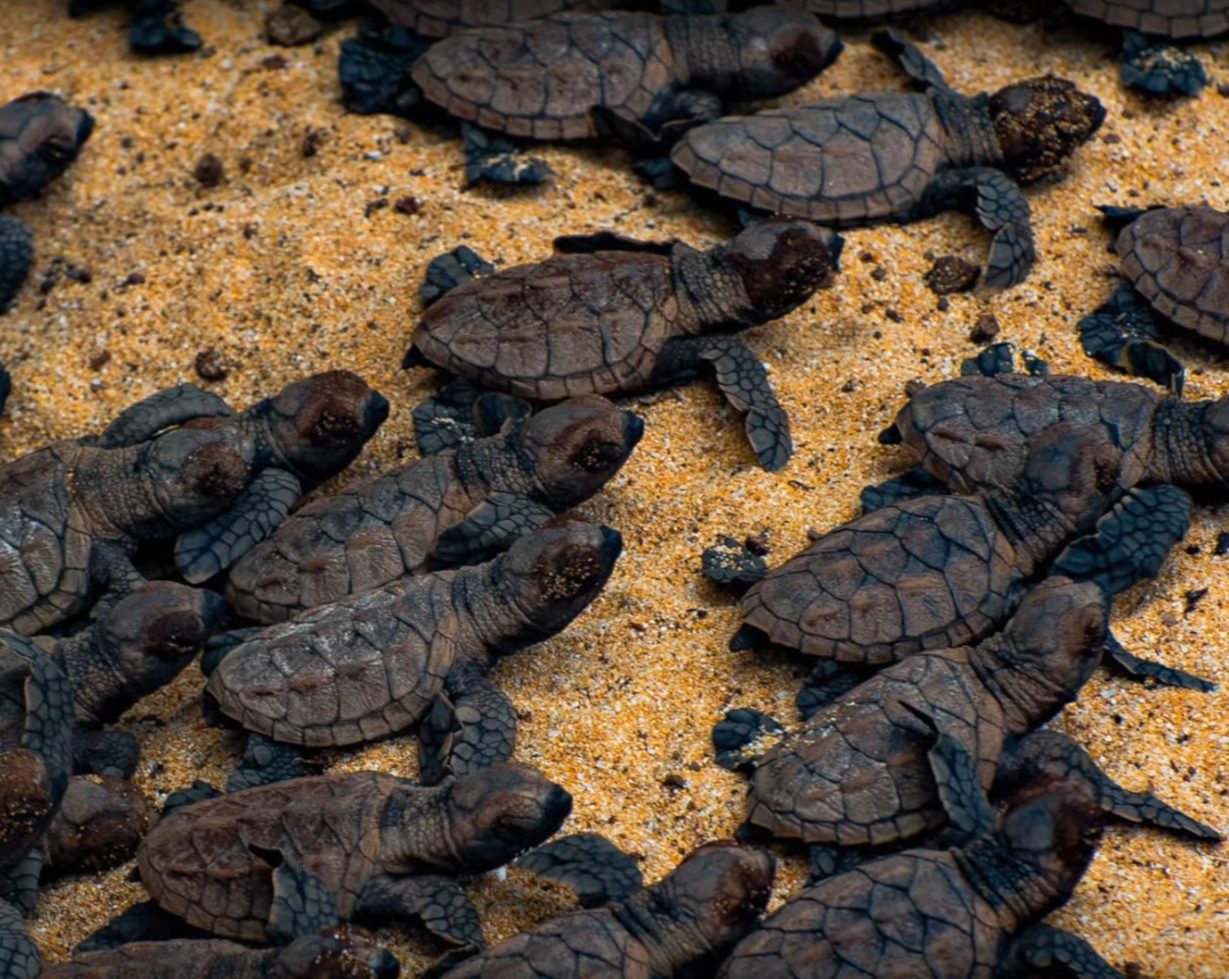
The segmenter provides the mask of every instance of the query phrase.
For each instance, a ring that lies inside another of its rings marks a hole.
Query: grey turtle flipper
[[[395,877],[380,875],[369,879],[359,896],[356,911],[362,915],[418,918],[429,931],[451,944],[479,949],[483,946],[480,920],[476,909],[456,879],[440,876]]]
[[[871,40],[874,46],[893,61],[915,86],[922,89],[934,88],[939,89],[949,89],[948,84],[941,70],[914,45],[894,30],[880,30],[872,33]]]
[[[803,720],[809,720],[813,714],[844,696],[867,678],[867,672],[858,669],[856,665],[820,659],[816,663],[795,698],[795,703]]]
[[[28,275],[34,259],[34,249],[33,234],[24,222],[10,216],[0,216],[0,315],[8,310]]]
[[[510,758],[515,748],[516,736],[516,710],[509,698],[475,667],[459,666],[446,677],[445,688],[437,697],[430,711],[419,727],[419,750],[420,782],[429,785],[436,784],[448,775],[463,775]]]
[[[701,572],[703,576],[720,585],[749,586],[767,576],[769,569],[762,555],[753,551],[746,543],[740,543],[732,537],[722,535],[715,546],[704,549],[701,559]]]
[[[37,947],[25,929],[21,916],[17,909],[4,901],[0,901],[0,974],[8,979],[35,979],[40,974],[42,965]]]
[[[494,435],[508,422],[528,416],[533,408],[523,399],[496,392],[484,392],[465,378],[455,378],[440,391],[426,399],[412,410],[416,443],[422,455],[432,455],[474,440]]]
[[[1200,60],[1190,52],[1159,38],[1148,38],[1136,31],[1126,30],[1123,35],[1121,58],[1121,78],[1125,86],[1154,95],[1179,95],[1196,96],[1208,83],[1208,76]]]
[[[160,431],[198,418],[209,417],[230,417],[235,415],[234,410],[219,397],[190,383],[184,383],[171,388],[160,390],[123,410],[98,437],[96,444],[107,449],[134,445],[147,440]]]
[[[1082,347],[1087,355],[1135,376],[1150,379],[1166,387],[1180,398],[1184,390],[1185,367],[1159,341],[1162,334],[1157,317],[1150,306],[1129,283],[1123,282],[1103,304],[1077,324]]]
[[[109,776],[130,780],[135,772],[139,757],[139,744],[131,732],[115,730],[78,730],[74,733],[73,742],[74,761],[73,772]]]
[[[720,118],[724,110],[722,100],[712,93],[699,90],[675,89],[667,88],[659,92],[642,118],[624,108],[594,107],[590,114],[601,138],[612,138],[627,145],[637,153],[657,157],[664,156],[689,128]]]
[[[206,932],[189,925],[180,918],[162,909],[151,899],[133,905],[96,931],[92,933],[73,948],[73,955],[114,948],[136,941],[155,941],[183,938],[208,937]]]
[[[923,496],[948,492],[947,486],[922,465],[916,465],[897,476],[876,485],[864,487],[859,496],[864,515],[887,506]]]
[[[493,273],[496,267],[467,246],[462,245],[431,260],[427,267],[419,294],[424,306],[428,306],[447,292],[468,281]],[[427,363],[415,360],[411,363],[416,351],[411,347],[401,366],[408,367]]]
[[[576,890],[581,907],[590,908],[624,898],[643,887],[643,876],[637,862],[604,837],[594,833],[580,833],[563,837],[534,849],[516,861],[516,866]]]
[[[1116,969],[1103,959],[1090,944],[1080,937],[1045,924],[1037,924],[1017,934],[1008,945],[995,974],[996,979],[1026,979],[1035,975],[1066,975],[1083,979],[1126,979],[1125,974]]]
[[[492,183],[517,186],[532,186],[544,183],[554,177],[554,172],[542,158],[525,156],[524,147],[510,139],[467,122],[461,122],[462,147],[465,159],[466,186],[471,187],[484,183]]]
[[[269,916],[269,931],[276,944],[287,944],[296,938],[316,933],[339,922],[340,917],[335,897],[317,875],[285,859],[284,855],[279,851],[268,856],[278,861],[272,875],[273,896]]]
[[[556,237],[553,242],[554,251],[564,254],[584,254],[602,251],[616,251],[639,252],[669,256],[675,251],[676,240],[656,241],[639,239],[606,230],[593,233],[565,235]]]
[[[1003,172],[991,167],[966,167],[946,171],[938,176],[928,189],[921,208],[931,213],[947,209],[957,202],[973,196],[975,213],[980,224],[993,233],[983,280],[988,287],[998,289],[1013,286],[1026,279],[1037,257],[1031,227],[1031,211],[1027,200],[1016,183]]]
[[[776,737],[785,733],[781,724],[769,715],[752,708],[737,708],[730,711],[714,726],[711,736],[718,764],[732,771],[750,768],[764,749],[762,742],[763,737]]]
[[[806,883],[808,887],[825,879],[854,870],[861,864],[872,858],[872,854],[861,847],[842,847],[838,845],[820,844],[813,844],[807,847],[808,863],[808,871]]]
[[[175,544],[175,564],[181,575],[191,584],[200,584],[218,574],[240,558],[259,542],[269,537],[286,517],[303,492],[301,481],[289,471],[269,467],[262,472],[236,497],[230,509],[203,526],[181,535]]]
[[[1218,688],[1217,684],[1194,675],[1182,670],[1136,656],[1125,649],[1112,633],[1107,632],[1103,662],[1114,670],[1131,679],[1141,682],[1150,678],[1158,684],[1196,690],[1203,692],[1212,692]]]
[[[1189,527],[1192,509],[1191,497],[1184,491],[1171,485],[1132,488],[1107,515],[1102,516],[1092,533],[1074,541],[1055,559],[1050,571],[1078,580],[1096,581],[1111,597],[1140,581],[1153,578],[1159,573],[1172,547],[1184,537]]]
[[[190,787],[171,792],[165,800],[161,814],[165,816],[177,810],[211,798],[219,796],[223,793],[208,782],[198,779]]]
[[[179,54],[198,50],[202,45],[202,39],[198,33],[183,23],[176,0],[139,0],[134,5],[134,11],[128,37],[130,49],[135,53],[145,55]]]
[[[1001,759],[994,787],[995,792],[1013,789],[1042,774],[1082,783],[1104,811],[1124,821],[1146,824],[1197,840],[1218,841],[1224,838],[1218,831],[1184,814],[1150,793],[1130,791],[1110,779],[1096,764],[1084,748],[1067,736],[1055,731],[1039,730],[1007,744]]]
[[[36,910],[39,884],[45,862],[45,853],[40,849],[36,848],[31,850],[17,862],[0,874],[0,903],[9,903],[24,917],[32,916]]]
[[[553,510],[521,494],[500,491],[491,493],[487,499],[468,513],[465,520],[442,533],[432,556],[434,567],[448,567],[479,562],[488,559],[511,543],[555,516]]]
[[[249,731],[245,751],[240,764],[227,780],[227,791],[231,792],[315,774],[305,764],[301,751],[295,746],[275,742]]]
[[[965,747],[948,734],[940,730],[930,715],[905,701],[900,701],[901,705],[917,717],[934,733],[936,740],[927,757],[934,776],[939,800],[949,818],[949,825],[945,833],[946,841],[953,845],[962,846],[991,831],[995,825],[996,813],[978,779],[974,759]]]

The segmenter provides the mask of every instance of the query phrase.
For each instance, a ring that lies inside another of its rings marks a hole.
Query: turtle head
[[[598,394],[573,398],[545,409],[526,419],[519,438],[531,461],[532,475],[541,498],[555,511],[565,511],[591,497],[619,470],[643,435],[644,425],[640,416],[619,409]]]
[[[77,691],[77,698],[95,702],[101,709],[101,701],[115,699],[97,720],[110,722],[139,699],[171,681],[200,650],[225,613],[225,602],[215,593],[168,581],[156,581],[144,584],[111,607],[99,620],[97,626],[99,642],[114,670],[119,689],[103,690],[104,683],[92,683]]]
[[[1098,666],[1106,638],[1108,605],[1104,590],[1094,582],[1076,582],[1062,576],[1049,577],[1026,595],[1005,629],[999,653],[1004,668],[987,673],[992,685],[1003,688],[1007,695],[999,698],[1014,734],[1030,730],[1053,716],[1062,706],[1071,701]]]
[[[702,73],[708,77],[698,79],[735,102],[778,97],[792,91],[811,80],[835,60],[843,46],[838,36],[809,13],[772,6],[761,6],[722,19],[729,45],[729,57],[736,67],[731,71],[723,64],[720,69]],[[688,65],[692,68],[696,58],[694,45],[689,47]]]
[[[529,766],[501,762],[459,777],[445,789],[444,810],[452,852],[445,859],[457,871],[480,872],[495,869],[504,865],[526,850],[539,845],[556,832],[571,812],[572,798],[568,792]]]
[[[150,828],[151,808],[144,794],[126,779],[109,776],[95,776],[88,778],[74,778],[70,780],[56,816],[57,829],[47,837],[48,861],[61,872],[99,872],[118,865],[133,856]]]
[[[517,649],[527,641],[540,641],[561,631],[595,599],[607,581],[622,550],[622,536],[610,527],[567,520],[553,521],[518,539],[506,553],[497,559],[500,590],[518,610],[528,627],[516,634]]]
[[[53,813],[56,795],[44,761],[38,754],[25,748],[14,748],[0,754],[0,865],[8,866],[26,854],[42,834]]]
[[[389,405],[386,399],[351,371],[337,370],[314,375],[290,384],[278,394],[254,407],[251,412],[263,420],[275,459],[309,484],[316,484],[339,472],[350,464],[388,416]]]
[[[1032,911],[1039,915],[1047,913],[1068,898],[1090,863],[1099,841],[1102,811],[1084,786],[1057,776],[1045,776],[1033,780],[1013,794],[995,836],[1012,867],[1022,865],[1036,869],[1035,878],[1015,881]]]
[[[270,979],[398,979],[401,965],[392,953],[378,946],[364,930],[349,924],[326,929],[317,934],[299,937],[276,953]]]
[[[249,461],[235,446],[229,434],[202,429],[179,428],[158,436],[141,447],[137,468],[140,478],[146,482],[157,512],[147,515],[150,519],[170,524],[175,530],[180,531],[200,526],[227,509],[246,486],[251,476]],[[127,516],[132,501],[126,498],[114,501],[126,511],[120,515],[123,526],[136,536],[141,536],[141,528],[132,526]]]
[[[787,314],[811,297],[817,289],[830,286],[844,240],[834,232],[805,221],[786,219],[770,219],[748,227],[727,244],[714,250],[714,261],[730,269],[740,280],[758,322],[765,322]]]
[[[672,909],[671,918],[692,925],[687,931],[702,936],[707,948],[693,950],[696,956],[721,956],[749,931],[767,904],[771,891],[775,868],[773,859],[767,852],[728,841],[715,841],[703,845],[688,855],[674,871],[650,889],[664,900],[653,902]]]
[[[1031,182],[1048,175],[1060,173],[1071,154],[1097,131],[1105,119],[1106,110],[1097,98],[1081,91],[1070,81],[1047,74],[1004,87],[989,98],[989,110],[999,145],[1009,169],[1021,182]]]
[[[94,119],[88,112],[69,105],[50,93],[36,92],[17,99],[0,108],[0,201],[23,199],[36,193],[63,173],[73,162],[93,130]]]

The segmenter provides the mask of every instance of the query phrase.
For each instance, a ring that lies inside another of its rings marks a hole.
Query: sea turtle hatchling
[[[1113,247],[1120,259],[1126,279],[1102,306],[1081,321],[1078,328],[1087,354],[1170,387],[1181,394],[1184,372],[1181,364],[1158,343],[1158,324],[1171,324],[1222,344],[1229,344],[1229,214],[1203,205],[1142,210],[1101,207],[1107,226],[1119,230]]]
[[[889,667],[831,703],[814,710],[797,732],[775,734],[773,745],[758,758],[737,757],[752,768],[747,825],[774,836],[829,848],[812,859],[835,862],[831,847],[876,847],[911,839],[941,827],[946,822],[928,757],[935,748],[935,729],[954,741],[972,758],[976,778],[984,790],[1011,788],[1027,772],[1042,770],[1084,783],[1090,795],[1107,811],[1131,822],[1146,822],[1195,839],[1218,841],[1221,835],[1164,804],[1149,793],[1130,792],[1110,780],[1078,743],[1057,732],[1036,730],[1075,698],[1102,658],[1108,602],[1099,585],[1052,576],[1028,593],[1003,631],[975,646],[922,652]],[[744,730],[770,730],[772,726],[742,709],[717,726],[712,737],[729,763]],[[1005,785],[995,783],[1001,769]],[[918,719],[919,710],[934,722]]]
[[[186,578],[195,583],[210,578],[273,529],[304,490],[348,466],[387,415],[388,403],[353,373],[335,370],[300,380],[244,412],[236,414],[223,400],[189,384],[163,390],[128,408],[99,436],[60,441],[0,466],[0,626],[34,635],[86,609],[93,593],[129,590],[137,577],[129,558],[139,545],[177,536],[176,563]]]
[[[689,125],[721,115],[725,102],[772,98],[791,91],[810,80],[835,59],[842,46],[836,35],[808,14],[771,7],[759,7],[733,15],[659,15],[637,12],[565,13],[519,23],[461,30],[429,47],[415,64],[410,74],[427,99],[457,118],[509,135],[544,140],[592,139],[614,134],[650,145],[670,142]]]
[[[571,796],[527,766],[501,763],[429,788],[379,772],[356,772],[303,778],[207,799],[164,816],[141,845],[137,858],[142,882],[158,905],[194,926],[224,937],[252,942],[285,941],[355,917],[419,917],[430,931],[456,944],[482,946],[477,914],[454,875],[492,871],[554,834],[571,810]]]
[[[606,233],[556,239],[559,255],[538,263],[513,267],[458,286],[428,307],[415,330],[404,366],[432,363],[487,388],[527,398],[551,401],[586,393],[630,393],[690,380],[711,369],[725,397],[746,416],[746,433],[763,468],[774,470],[786,465],[792,452],[788,418],[771,389],[764,366],[734,332],[786,315],[832,281],[842,242],[834,233],[801,221],[767,221],[746,229],[730,241],[701,252],[682,242],[645,243]]]
[[[0,107],[0,206],[29,198],[62,174],[75,160],[94,129],[94,118],[84,110],[70,105],[48,92],[34,92]],[[33,237],[28,227],[15,217],[0,216],[0,315],[7,310],[27,276],[34,257]]]
[[[949,88],[939,70],[913,46],[888,31],[873,35],[878,46],[896,58],[910,79],[924,91],[870,93],[725,118],[690,129],[671,151],[671,159],[696,186],[760,209],[840,226],[920,219],[972,199],[980,222],[993,233],[984,282],[994,288],[1016,285],[1026,277],[1036,259],[1028,203],[1017,184],[1060,172],[1070,154],[1099,128],[1106,113],[1099,101],[1063,79],[1048,75],[1009,85],[992,95],[965,96]]]
[[[398,979],[401,967],[392,953],[376,945],[364,932],[349,925],[326,929],[318,934],[301,936],[283,947],[255,949],[225,940],[189,939],[132,943],[116,948],[75,955],[71,961],[44,966],[40,979],[229,979]]]
[[[1126,979],[1080,937],[1040,923],[1041,918],[1065,902],[1086,870],[1099,838],[1097,805],[1077,786],[1046,779],[1017,792],[997,828],[991,808],[974,783],[936,768],[952,822],[964,828],[962,845],[946,849],[915,849],[876,860],[802,890],[739,943],[717,973],[718,979],[852,979],[870,976],[925,976],[929,979],[1022,979],[1041,974],[1077,975],[1087,979]]]
[[[733,944],[751,928],[770,897],[774,868],[772,857],[764,852],[730,842],[718,841],[701,846],[660,882],[603,907],[572,913],[546,922],[475,955],[453,968],[433,968],[427,975],[433,979],[659,979],[685,975],[709,975]]]
[[[512,419],[496,434],[414,461],[300,508],[229,571],[225,595],[240,615],[264,623],[281,621],[305,609],[327,604],[427,569],[429,563],[460,564],[478,560],[554,516],[590,498],[618,471],[643,434],[643,421],[631,412],[621,411],[597,394],[570,399],[525,418]]]
[[[422,729],[424,781],[435,781],[448,771],[458,774],[511,756],[515,741],[516,712],[510,701],[484,676],[495,658],[557,634],[599,595],[621,550],[621,535],[606,527],[581,523],[542,527],[517,540],[507,552],[484,564],[415,576],[303,613],[286,622],[271,626],[226,652],[210,676],[206,691],[221,711],[250,731],[282,743],[312,747],[349,745],[385,736],[427,722]]]
[[[1111,595],[1158,572],[1170,548],[1185,534],[1190,518],[1190,498],[1172,486],[1136,487],[1123,496],[1117,482],[1124,453],[1104,427],[1063,425],[1053,427],[1033,441],[1019,478],[1011,489],[977,496],[927,495],[882,507],[831,530],[748,590],[740,603],[744,624],[730,644],[738,650],[766,641],[837,663],[883,666],[920,650],[959,646],[982,638],[1007,619],[1030,581],[1052,572],[1098,580]],[[1137,675],[1139,662],[1130,657],[1118,664]]]

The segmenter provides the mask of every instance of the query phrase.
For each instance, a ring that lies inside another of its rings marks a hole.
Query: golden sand
[[[273,49],[259,35],[272,1],[188,0],[184,13],[209,45],[203,54],[143,61],[128,54],[121,11],[69,21],[59,0],[0,3],[0,99],[49,88],[94,112],[99,125],[76,166],[40,198],[13,209],[37,234],[37,267],[13,311],[0,321],[0,362],[12,369],[15,390],[0,429],[8,458],[55,439],[96,431],[127,404],[164,386],[194,380],[197,353],[216,347],[231,372],[211,389],[242,407],[308,372],[345,366],[362,374],[392,401],[393,415],[345,479],[368,475],[414,454],[409,410],[437,384],[430,371],[397,369],[418,311],[417,289],[429,259],[463,241],[504,266],[546,257],[554,235],[606,228],[633,235],[713,243],[734,229],[683,195],[650,191],[637,181],[622,150],[541,147],[558,179],[536,192],[464,190],[461,153],[452,135],[389,117],[346,114],[336,78],[339,41],[355,29],[343,24],[311,47]],[[792,722],[792,699],[806,665],[788,658],[726,651],[737,622],[733,600],[698,576],[699,552],[720,534],[768,533],[775,564],[806,545],[808,529],[826,530],[856,514],[858,490],[903,468],[906,455],[875,443],[911,378],[934,381],[958,374],[974,321],[992,311],[1007,338],[1044,356],[1055,371],[1110,376],[1080,352],[1073,324],[1112,290],[1115,270],[1093,204],[1229,203],[1221,181],[1229,132],[1229,102],[1212,83],[1197,100],[1149,101],[1123,91],[1111,50],[1071,30],[1053,34],[966,12],[927,20],[922,40],[955,87],[972,93],[1046,70],[1067,76],[1105,102],[1110,118],[1062,183],[1030,191],[1041,261],[1026,283],[1000,295],[953,295],[944,309],[922,281],[930,253],[982,261],[986,240],[962,214],[913,225],[851,231],[837,285],[792,315],[749,334],[793,422],[797,453],[783,473],[757,469],[737,419],[710,385],[698,384],[634,402],[647,432],[630,464],[582,513],[622,530],[627,548],[604,595],[561,637],[502,662],[495,675],[521,711],[519,759],[536,764],[576,796],[568,830],[599,830],[642,859],[647,878],[658,878],[701,841],[731,834],[742,820],[743,781],[713,764],[708,731],[729,706],[752,705]],[[1052,920],[1085,936],[1113,964],[1157,977],[1223,976],[1229,942],[1229,875],[1223,846],[1194,846],[1151,831],[1113,826],[1074,900]],[[1229,694],[1145,688],[1099,674],[1057,722],[1128,788],[1149,788],[1197,818],[1225,828],[1229,769]],[[1129,649],[1223,682],[1229,611],[1228,557],[1214,556],[1222,511],[1205,506],[1158,580],[1138,587],[1117,604],[1114,629]],[[201,675],[192,667],[174,685],[138,705],[124,722],[144,743],[138,783],[156,799],[199,776],[221,783],[236,759],[237,741],[200,721]],[[73,944],[143,893],[125,867],[98,878],[70,878],[45,890],[31,928],[49,960],[63,959]],[[476,883],[473,892],[492,942],[570,905],[569,894],[516,872]],[[838,63],[789,102],[901,84],[863,37],[854,36]],[[1192,399],[1229,390],[1225,355],[1179,342]],[[405,737],[333,761],[413,775],[414,745]],[[441,950],[409,929],[382,930],[406,957],[407,976]],[[56,256],[90,270],[91,283],[62,280],[45,296],[37,287]],[[191,171],[206,151],[223,160],[226,182],[202,190]],[[803,868],[795,858],[782,867],[774,905],[799,885]],[[409,196],[422,204],[413,217],[367,204]],[[1206,597],[1188,612],[1184,593],[1206,587]],[[1214,44],[1196,48],[1215,73]],[[319,152],[302,153],[309,132]]]

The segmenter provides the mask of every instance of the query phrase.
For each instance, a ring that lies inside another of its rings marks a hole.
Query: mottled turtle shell
[[[986,634],[1011,611],[1017,587],[1027,572],[1019,569],[1020,556],[980,498],[936,496],[883,507],[828,533],[749,589],[740,603],[744,623],[763,632],[769,641],[810,655],[847,662],[883,665],[923,649],[960,646]]]
[[[254,942],[269,941],[267,926],[273,896],[272,865],[255,850],[279,851],[298,867],[315,875],[335,898],[339,915],[344,921],[353,915],[363,883],[380,870],[380,825],[389,796],[406,783],[400,779],[371,771],[288,781],[205,800],[167,816],[154,827],[137,853],[141,879],[153,899],[164,909],[216,935]]]
[[[372,0],[372,4],[386,15],[390,21],[407,27],[419,35],[436,38],[446,37],[459,28],[498,25],[545,17],[566,11],[585,12],[605,10],[620,5],[617,0]]]
[[[1176,324],[1222,343],[1229,343],[1229,213],[1202,206],[1149,210],[1121,230],[1115,245],[1125,274],[1139,292],[1157,311]]]
[[[671,158],[699,186],[770,212],[803,217],[824,224],[857,224],[902,217],[917,208],[925,192],[944,168],[965,163],[966,152],[954,146],[928,93],[887,92],[832,99],[795,107],[769,110],[746,116],[730,116],[689,130],[672,151]],[[985,144],[977,162],[993,167],[1001,156],[988,131],[979,142]],[[971,127],[962,137],[974,140],[979,135]]]
[[[1145,479],[1161,479],[1168,467],[1154,456],[1154,426],[1157,410],[1165,401],[1159,393],[1140,384],[1096,380],[1075,376],[1000,375],[995,377],[967,376],[930,385],[913,394],[893,423],[903,443],[916,453],[922,466],[959,493],[973,493],[991,489],[1008,489],[1016,484],[1024,465],[1029,441],[1060,424],[1105,425],[1124,449],[1117,485],[1124,491]]]
[[[411,341],[427,360],[486,387],[534,399],[557,400],[578,394],[628,392],[648,384],[661,349],[671,337],[700,332],[700,315],[676,287],[669,255],[600,251],[588,254],[558,255],[539,263],[513,267],[453,289],[426,310]]]

